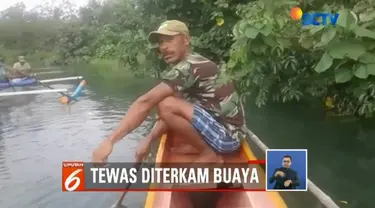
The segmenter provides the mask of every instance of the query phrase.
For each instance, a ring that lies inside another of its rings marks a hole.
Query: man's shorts
[[[198,105],[194,105],[194,109],[192,118],[191,123],[199,133],[208,145],[213,148],[216,152],[223,153],[230,153],[236,151],[240,146],[240,142],[230,136],[227,131],[225,127],[221,124],[214,118],[208,112]]]

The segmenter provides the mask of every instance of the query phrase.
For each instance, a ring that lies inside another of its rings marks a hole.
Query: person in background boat
[[[292,160],[291,156],[287,155],[286,154],[283,158],[282,163],[282,167],[280,168],[275,169],[275,170],[272,176],[269,180],[270,184],[271,183],[275,182],[274,189],[296,189],[296,187],[300,184],[297,172],[289,167],[292,165]]]
[[[5,70],[5,66],[3,62],[3,58],[1,56],[0,58],[0,81],[3,80],[7,80],[7,74]]]
[[[31,67],[29,63],[25,60],[24,56],[19,56],[18,58],[18,62],[14,63],[13,68],[15,70],[14,75],[19,78],[26,77],[24,76],[29,76],[31,72]]]
[[[140,145],[139,149],[148,149],[149,141],[155,138],[159,138],[167,129],[180,135],[201,154],[195,162],[210,162],[219,163],[223,162],[222,154],[229,154],[239,150],[241,140],[246,135],[243,130],[244,124],[244,116],[240,99],[235,90],[234,83],[227,79],[215,63],[208,59],[191,51],[189,30],[184,23],[176,20],[172,20],[162,23],[158,30],[150,33],[149,40],[151,44],[157,44],[157,48],[163,60],[172,68],[162,75],[162,82],[137,99],[130,107],[118,126],[107,138],[103,140],[93,152],[92,157],[93,162],[100,163],[105,161],[112,151],[113,145],[131,132],[143,122],[153,108],[156,108],[159,119],[147,139]],[[144,150],[137,155],[145,155]],[[180,94],[184,99],[174,96]],[[141,157],[136,156],[139,162]]]

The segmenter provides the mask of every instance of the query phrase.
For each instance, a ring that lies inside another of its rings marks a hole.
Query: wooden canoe
[[[278,192],[251,192],[247,191],[241,192],[153,192],[149,191],[143,208],[188,208],[199,207],[212,208],[210,207],[223,208],[229,207],[236,208],[287,208],[286,204]],[[173,148],[184,146],[183,140],[176,135],[169,133],[162,137],[158,148],[155,163],[155,167],[164,167],[169,163],[193,161],[197,154],[195,153],[185,154],[173,152]],[[248,160],[255,160],[257,159],[246,141],[244,141],[240,152],[224,158],[225,163],[237,162],[242,161],[246,164]],[[157,188],[158,184],[152,184],[153,188]],[[261,180],[264,180],[264,175],[263,173]]]

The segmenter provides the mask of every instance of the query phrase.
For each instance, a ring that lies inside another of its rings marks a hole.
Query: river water
[[[96,208],[102,208],[109,207],[118,198],[119,193],[71,193],[61,192],[61,161],[66,160],[77,160],[90,161],[92,149],[115,127],[132,101],[153,86],[149,79],[117,78],[105,79],[83,70],[82,74],[89,83],[81,100],[70,107],[63,106],[57,102],[58,94],[31,95],[6,98],[0,101],[0,208],[81,208],[85,207]],[[259,109],[251,104],[246,104],[248,127],[267,145],[271,148],[307,148],[309,152],[309,178],[336,201],[342,200],[347,201],[347,205],[340,203],[344,207],[352,207],[365,208],[375,204],[370,197],[374,197],[375,189],[372,175],[375,171],[375,130],[368,130],[365,124],[326,118],[323,113],[297,105],[289,106],[271,105],[266,108]],[[117,144],[109,161],[133,161],[135,148],[139,139],[152,127],[152,119],[148,118],[137,130]],[[123,203],[128,207],[141,207],[144,201],[145,193],[129,193]],[[75,81],[52,85],[57,88],[73,88]]]

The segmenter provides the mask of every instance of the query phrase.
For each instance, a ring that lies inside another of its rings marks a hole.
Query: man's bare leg
[[[135,153],[136,161],[138,162],[143,160],[146,155],[149,151],[150,145],[153,140],[161,137],[166,131],[166,124],[160,118],[154,125],[151,131],[146,137],[145,139],[140,141],[140,144],[139,144]]]
[[[167,125],[166,124],[163,120],[159,119],[158,119],[154,125],[151,131],[145,138],[151,141],[155,139],[157,139],[161,137],[165,132],[166,134],[167,129]]]
[[[186,154],[196,154],[200,152],[190,144],[185,144],[183,145],[182,145],[171,148],[171,152],[175,153]],[[179,99],[183,99],[183,95],[182,97],[181,95],[176,93],[174,96]],[[161,112],[159,111],[161,110],[157,109],[158,112]],[[167,125],[165,124],[167,123],[163,122],[164,125]],[[160,118],[160,116],[157,117]]]
[[[181,135],[186,138],[188,143],[195,147],[200,153],[199,158],[194,162],[198,163],[202,162],[203,163],[222,163],[222,158],[216,154],[212,148],[203,140],[197,131],[192,125],[190,121],[192,120],[193,110],[193,106],[189,103],[183,100],[179,99],[175,97],[168,97],[158,104],[159,115],[163,121],[167,124],[168,128]]]
[[[150,133],[146,136],[144,141],[143,142],[147,143],[148,147],[153,140],[161,138],[161,136],[167,132],[167,124],[162,120],[161,120],[159,116],[157,116],[157,120],[152,129]],[[192,146],[188,144],[184,145],[182,145],[177,147],[173,147],[171,150],[172,152],[186,154],[196,154],[200,152]]]

